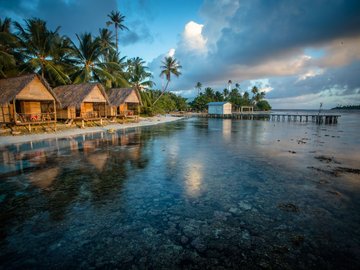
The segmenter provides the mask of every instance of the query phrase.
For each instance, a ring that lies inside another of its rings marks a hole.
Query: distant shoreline
[[[350,105],[346,106],[338,106],[331,109],[332,110],[360,110],[360,105]]]

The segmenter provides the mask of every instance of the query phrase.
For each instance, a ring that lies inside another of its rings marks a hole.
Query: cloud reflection
[[[191,197],[197,197],[200,195],[203,182],[203,165],[197,161],[194,161],[190,160],[187,167],[187,172],[185,176],[186,177],[185,181],[186,187],[186,193]]]

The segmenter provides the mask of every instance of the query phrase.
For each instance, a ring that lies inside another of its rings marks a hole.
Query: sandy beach
[[[147,126],[160,124],[175,121],[180,119],[183,117],[176,117],[168,115],[160,115],[162,116],[157,116],[145,118],[140,118],[140,121],[136,123],[126,123],[122,124],[118,123],[114,124],[110,124],[105,126],[92,127],[88,127],[83,129],[77,128],[71,128],[51,133],[31,134],[20,135],[14,136],[0,136],[0,146],[23,143],[31,141],[36,141],[55,138],[60,138],[91,133],[113,130],[125,129],[130,128]]]

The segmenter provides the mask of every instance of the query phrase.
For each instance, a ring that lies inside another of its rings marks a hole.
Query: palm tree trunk
[[[166,90],[170,81],[168,79],[164,89],[161,93],[159,97],[158,97],[152,105],[153,106],[154,106],[156,102],[160,99]]]
[[[44,78],[44,65],[45,64],[41,63],[41,76],[43,80]]]
[[[118,53],[118,29],[116,28],[118,28],[116,24],[115,26],[115,30],[116,34],[115,32],[116,36],[116,53]]]

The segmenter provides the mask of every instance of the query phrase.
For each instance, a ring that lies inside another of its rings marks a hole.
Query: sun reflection
[[[196,197],[200,195],[202,186],[203,178],[203,167],[201,163],[197,162],[189,162],[189,165],[187,169],[185,184],[186,184],[186,191],[188,195],[192,197]]]

